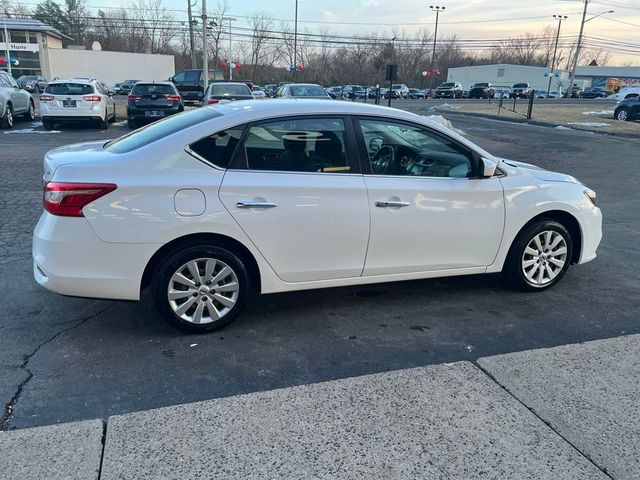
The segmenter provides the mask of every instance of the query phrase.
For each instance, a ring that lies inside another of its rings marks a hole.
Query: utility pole
[[[232,34],[231,23],[236,20],[236,18],[230,17],[223,17],[223,19],[226,19],[229,23],[229,63],[229,79],[232,80],[233,78],[233,70],[232,66],[235,62],[231,61],[232,39]]]
[[[584,0],[584,5],[580,29],[576,47],[576,50],[572,66],[570,77],[569,90],[567,94],[567,98],[571,98],[573,83],[575,79],[575,75],[581,47],[584,27],[584,24],[596,18],[608,13],[614,13],[614,11],[612,10],[602,12],[588,19],[586,19],[588,4],[590,0]]]
[[[389,108],[391,105],[391,94],[394,77],[393,72],[394,74],[394,60],[395,46],[395,42],[397,39],[396,35],[392,39],[391,62],[391,71],[389,75],[389,79],[388,104]]]
[[[189,31],[190,39],[191,61],[191,65],[192,69],[196,69],[196,54],[195,50],[194,27],[194,21],[192,17],[192,7],[196,4],[192,5],[191,0],[187,0],[188,8],[188,13]]]
[[[554,15],[552,17],[558,21],[558,27],[556,36],[554,49],[553,56],[549,78],[548,87],[546,96],[547,100],[549,97],[549,93],[554,72],[558,45],[559,37],[562,21],[568,18],[566,15]]]
[[[292,77],[295,78],[295,74],[297,66],[297,39],[298,17],[298,0],[295,0],[295,11],[294,34],[294,47],[293,64]]]
[[[435,76],[433,70],[434,70],[435,62],[436,44],[437,34],[439,15],[440,12],[445,10],[446,7],[442,7],[438,6],[430,5],[430,9],[436,13],[436,16],[434,32],[433,45],[431,63],[431,76],[429,96],[431,98],[433,98],[433,85]]]
[[[7,27],[6,17],[5,16],[4,23],[4,38],[6,49],[6,60],[8,72],[11,76],[12,74],[11,60],[10,53],[10,40],[9,33]]]
[[[203,63],[202,67],[203,73],[203,84],[204,91],[205,93],[209,85],[208,64],[208,55],[207,32],[208,27],[206,5],[206,0],[202,0],[202,14],[203,36]]]

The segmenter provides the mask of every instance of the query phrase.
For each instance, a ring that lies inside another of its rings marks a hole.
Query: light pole
[[[389,108],[391,105],[391,94],[394,77],[393,72],[394,74],[394,58],[395,46],[395,42],[397,38],[395,35],[391,40],[392,40],[391,60],[390,65],[391,63],[391,68],[389,74],[389,80],[388,103]]]
[[[603,15],[610,13],[614,13],[614,11],[612,10],[602,12],[588,19],[586,19],[587,10],[588,4],[590,0],[584,0],[584,5],[580,29],[576,47],[576,51],[572,65],[570,77],[569,88],[567,95],[567,98],[571,98],[572,89],[575,78],[575,74],[579,57],[582,41],[584,26],[585,23]]]
[[[7,22],[5,17],[4,22],[4,38],[6,49],[6,54],[7,70],[10,76],[12,74],[11,60],[10,53],[10,40],[9,33],[7,27]]]
[[[207,33],[208,26],[207,17],[206,4],[206,0],[202,0],[202,14],[203,36],[203,62],[202,66],[203,72],[203,94],[205,93],[208,87],[209,82],[208,67],[208,56]]]
[[[192,6],[191,0],[187,0],[188,8],[188,13],[189,31],[190,39],[191,61],[191,65],[192,69],[196,69],[196,54],[195,49],[194,30],[194,26],[196,22],[192,17],[192,7],[195,6],[195,2]]]
[[[292,79],[295,78],[295,74],[297,66],[297,40],[298,18],[298,0],[295,0],[295,11],[294,34],[294,51],[293,60]]]
[[[554,49],[550,73],[546,98],[549,99],[549,93],[554,72],[556,58],[558,45],[559,37],[562,21],[568,18],[566,15],[554,15],[552,17],[558,21],[558,27],[556,36]]]
[[[429,96],[431,98],[433,98],[433,84],[435,76],[433,72],[435,61],[436,44],[439,14],[442,10],[443,13],[446,7],[442,6],[443,7],[431,5],[430,4],[429,8],[436,13],[436,16],[434,32],[433,45],[431,62],[431,66],[430,68],[431,72],[431,76]]]

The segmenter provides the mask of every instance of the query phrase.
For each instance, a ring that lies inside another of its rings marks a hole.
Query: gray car
[[[275,96],[277,98],[303,98],[326,99],[331,99],[328,93],[318,84],[305,84],[301,83],[295,84],[287,84],[280,87]]]
[[[4,71],[0,71],[0,128],[12,128],[14,124],[14,120],[16,116],[22,116],[27,120],[34,120],[35,116],[35,107],[34,102],[30,94],[21,88],[17,82],[11,75]]]
[[[48,83],[45,77],[37,75],[23,75],[16,79],[21,88],[25,89],[29,92],[40,93],[44,91]]]

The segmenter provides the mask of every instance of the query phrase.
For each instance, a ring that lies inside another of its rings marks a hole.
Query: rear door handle
[[[388,208],[397,208],[409,206],[412,204],[410,202],[398,201],[376,201],[375,205],[377,206],[375,207]]]
[[[252,202],[248,201],[250,202],[237,202],[236,206],[237,208],[246,209],[256,208],[257,209],[267,209],[277,207],[277,204],[268,202]]]

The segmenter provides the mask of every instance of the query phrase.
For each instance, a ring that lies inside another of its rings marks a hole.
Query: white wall
[[[448,70],[447,81],[457,81],[462,83],[464,89],[469,89],[475,82],[489,82],[496,86],[501,86],[510,87],[516,83],[529,83],[531,87],[536,90],[547,90],[548,82],[549,78],[544,76],[544,73],[550,71],[547,68],[505,64],[495,64],[491,65],[486,65],[452,68]],[[569,73],[560,69],[560,78],[552,78],[551,90],[558,90],[561,81],[568,83]]]
[[[81,77],[96,78],[110,86],[127,79],[144,80],[166,80],[175,73],[174,60],[172,55],[145,54],[103,51],[62,49],[48,49],[49,65],[48,79],[60,78]]]

